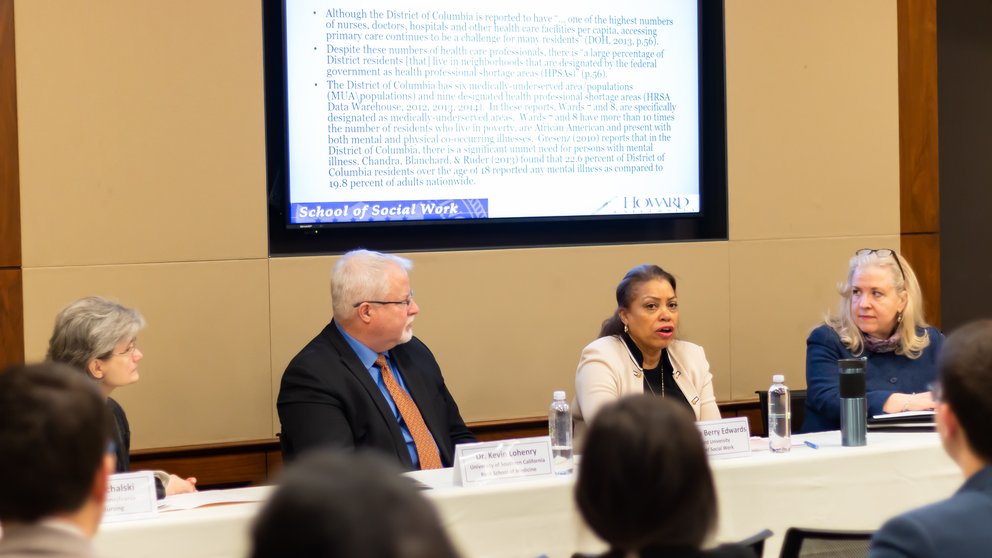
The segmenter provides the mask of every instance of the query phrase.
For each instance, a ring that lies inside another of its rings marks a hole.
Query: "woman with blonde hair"
[[[925,322],[920,288],[915,274],[905,259],[891,249],[861,249],[851,258],[846,282],[841,285],[839,308],[809,335],[806,356],[807,398],[803,431],[810,432],[840,429],[838,359],[863,357],[866,361],[866,384],[868,415],[933,409],[935,405],[928,386],[936,378],[936,362],[944,336]]]

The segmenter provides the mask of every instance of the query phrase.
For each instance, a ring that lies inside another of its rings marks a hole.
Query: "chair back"
[[[790,528],[786,532],[779,558],[865,558],[868,554],[873,531],[845,531]]]
[[[762,558],[766,540],[774,534],[770,529],[764,529],[738,542],[737,544],[751,548],[756,558]]]
[[[804,421],[806,396],[807,392],[805,389],[799,390],[790,390],[791,433],[795,434],[800,432]],[[760,433],[767,437],[768,419],[768,395],[767,391],[758,390],[756,392],[759,398],[759,402],[762,419],[762,423]],[[752,431],[752,435],[757,435],[758,433]]]

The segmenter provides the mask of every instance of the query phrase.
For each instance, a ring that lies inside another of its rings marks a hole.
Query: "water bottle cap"
[[[773,375],[773,382],[776,383],[782,383],[786,380],[785,379],[784,375],[780,374],[777,374]]]
[[[553,399],[556,400],[565,400],[566,398],[566,392],[561,390],[558,390],[553,392]]]

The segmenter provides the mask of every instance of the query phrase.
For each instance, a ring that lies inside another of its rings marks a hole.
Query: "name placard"
[[[737,417],[714,421],[702,421],[696,423],[702,435],[706,451],[709,456],[722,458],[743,457],[750,455],[750,438],[749,425],[746,417]]]
[[[550,437],[539,437],[456,445],[453,467],[454,471],[454,484],[458,486],[476,486],[490,484],[511,482],[529,478],[554,477]]]
[[[105,505],[104,522],[111,522],[145,518],[154,516],[157,512],[157,503],[154,476],[151,471],[141,471],[110,475],[109,480],[108,493]]]

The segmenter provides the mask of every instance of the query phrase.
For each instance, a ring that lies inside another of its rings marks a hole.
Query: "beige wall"
[[[146,354],[140,383],[116,393],[129,412],[136,448],[267,438],[279,430],[273,405],[280,374],[291,356],[324,325],[329,315],[327,276],[333,257],[267,258],[260,8],[240,0],[154,2],[110,0],[71,3],[48,0],[20,0],[15,3],[24,271],[25,349],[29,359],[42,357],[56,310],[83,294],[104,294],[143,310],[150,324],[139,339]],[[713,369],[719,400],[746,399],[767,385],[771,372],[784,372],[793,386],[803,386],[804,337],[831,303],[849,253],[862,246],[897,246],[899,237],[896,8],[894,0],[726,0],[730,241],[720,242],[422,253],[414,254],[413,281],[422,310],[416,331],[434,350],[468,421],[543,415],[552,389],[572,389],[576,356],[612,308],[612,288],[627,268],[642,262],[659,262],[679,277],[684,337],[704,345]]]

